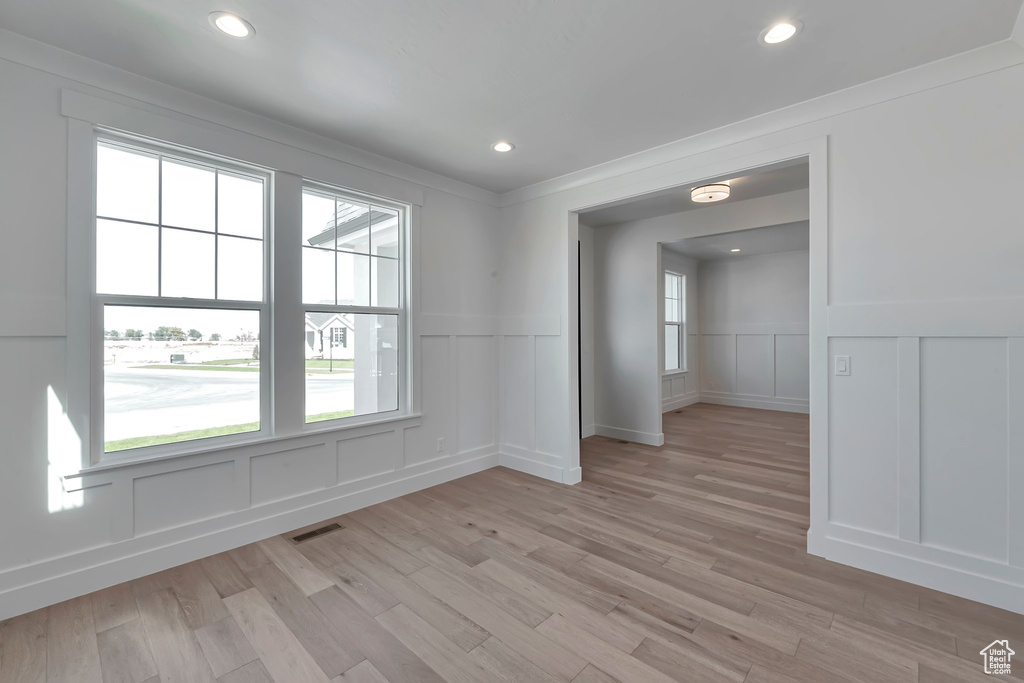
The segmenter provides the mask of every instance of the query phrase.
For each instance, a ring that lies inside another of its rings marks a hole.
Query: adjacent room
[[[261,2],[256,1],[0,0],[0,683],[659,682],[981,681],[1024,674],[1024,472],[1024,248],[1019,189],[1024,180],[1024,4],[1022,0],[792,1],[592,0]]]

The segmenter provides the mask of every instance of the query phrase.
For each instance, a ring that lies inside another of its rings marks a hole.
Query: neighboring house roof
[[[388,218],[394,219],[396,214],[373,208],[369,210],[364,206],[341,203],[338,208],[334,217],[327,222],[323,231],[308,239],[308,244],[312,246],[328,245],[333,248],[336,242],[341,240],[345,236],[365,229],[372,224],[376,225]]]
[[[316,330],[324,330],[336,321],[348,328],[352,330],[353,324],[348,314],[321,312],[308,312],[306,315],[306,324]]]

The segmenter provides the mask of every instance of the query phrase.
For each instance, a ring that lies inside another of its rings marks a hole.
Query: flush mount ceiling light
[[[720,201],[726,199],[730,196],[730,189],[729,185],[722,183],[711,184],[694,188],[691,191],[691,198],[693,202],[704,203]]]
[[[511,151],[514,149],[514,145],[506,141],[500,141],[493,144],[492,147],[493,150],[500,153],[506,153]]]
[[[738,248],[734,248],[730,250],[731,252],[736,253],[741,251],[742,250]]]
[[[780,43],[790,39],[799,33],[803,26],[801,22],[795,21],[784,21],[773,24],[760,33],[759,38],[759,42],[770,45]]]
[[[210,13],[209,18],[210,23],[216,28],[227,35],[236,38],[246,38],[255,34],[255,29],[248,21],[232,13],[221,11]]]

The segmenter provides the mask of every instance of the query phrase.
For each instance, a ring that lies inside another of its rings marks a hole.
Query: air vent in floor
[[[343,528],[342,526],[336,523],[332,523],[323,527],[292,537],[292,540],[298,544],[311,539]]]

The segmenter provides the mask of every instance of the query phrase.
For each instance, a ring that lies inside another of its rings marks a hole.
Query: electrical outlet
[[[439,437],[437,440],[437,452],[442,454],[445,450],[445,441],[444,437]]]

